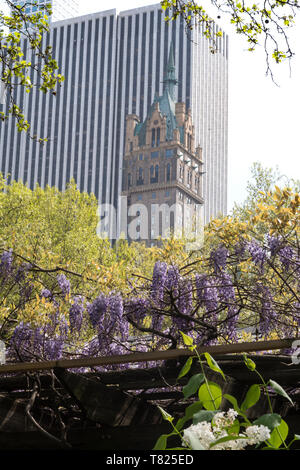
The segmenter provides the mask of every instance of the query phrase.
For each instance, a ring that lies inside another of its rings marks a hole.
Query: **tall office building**
[[[26,14],[32,14],[39,11],[46,11],[42,7],[51,3],[52,13],[50,20],[53,22],[77,16],[79,9],[79,0],[11,0],[15,5],[24,6],[24,10]]]
[[[11,179],[22,180],[33,188],[37,182],[43,187],[48,184],[63,189],[71,178],[75,179],[80,190],[94,193],[100,202],[118,204],[118,198],[121,193],[126,119],[127,114],[137,114],[143,122],[156,95],[161,96],[163,92],[163,81],[167,69],[169,46],[173,42],[178,84],[174,92],[174,102],[184,102],[191,110],[195,131],[195,141],[203,148],[204,172],[203,180],[206,220],[220,212],[226,213],[227,181],[227,98],[228,78],[227,74],[228,40],[226,34],[218,38],[218,49],[216,53],[211,53],[209,40],[202,36],[201,26],[187,32],[182,18],[169,23],[165,19],[165,13],[158,4],[118,13],[112,10],[52,23],[50,34],[43,38],[44,45],[51,44],[65,81],[55,96],[34,91],[27,95],[19,86],[16,92],[16,100],[23,108],[32,128],[32,133],[48,137],[49,141],[43,145],[36,143],[25,135],[18,133],[13,120],[0,124],[0,171],[5,174],[11,173]],[[32,53],[29,49],[27,53],[29,60]],[[25,41],[24,50],[28,49]]]

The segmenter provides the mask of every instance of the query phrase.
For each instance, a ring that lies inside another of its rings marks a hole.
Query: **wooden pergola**
[[[171,431],[169,424],[162,420],[157,404],[176,417],[182,416],[184,408],[195,399],[183,400],[182,387],[194,373],[201,372],[196,360],[189,374],[178,381],[177,377],[187,358],[193,354],[189,349],[178,349],[116,356],[11,364],[0,365],[0,449],[54,449],[67,448],[83,450],[125,450],[132,449],[151,450],[157,438],[163,433]],[[300,402],[300,365],[293,364],[291,356],[284,353],[296,339],[280,340],[198,347],[198,353],[209,352],[217,361],[226,376],[226,382],[220,375],[208,369],[208,377],[221,385],[224,393],[230,393],[241,401],[251,383],[258,383],[258,376],[245,367],[242,352],[253,356],[258,370],[266,380],[272,378],[292,394],[294,407],[282,397],[275,394],[272,398],[274,412],[278,412],[287,421],[294,433],[300,433],[300,415],[298,407]],[[265,396],[250,410],[249,417],[253,418],[268,411]],[[222,408],[227,409],[229,404],[225,399]],[[130,369],[121,368],[125,364],[131,364]],[[105,371],[104,366],[109,366],[110,370]]]

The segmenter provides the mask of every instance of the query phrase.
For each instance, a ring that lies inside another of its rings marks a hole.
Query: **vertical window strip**
[[[92,190],[93,162],[94,135],[95,121],[96,118],[95,113],[96,94],[97,84],[98,55],[99,33],[99,18],[97,18],[95,24],[94,47],[93,65],[92,78],[93,76],[92,85],[92,90],[91,105],[90,128],[90,141],[88,151],[89,166],[88,167],[88,179],[87,190],[90,194]]]
[[[58,185],[58,189],[62,190],[66,183],[63,179],[64,173],[64,160],[69,158],[67,154],[66,156],[64,151],[65,147],[64,143],[66,138],[66,127],[71,117],[68,113],[67,99],[68,93],[68,84],[64,82],[63,89],[62,114],[61,132],[61,136],[62,142],[60,148],[60,163]],[[67,30],[66,47],[65,64],[64,75],[67,82],[69,78],[69,57],[71,32],[71,25],[68,25]]]
[[[74,127],[75,119],[74,108],[76,80],[76,66],[77,54],[78,46],[77,48],[78,36],[78,25],[76,22],[74,26],[73,41],[72,53],[71,72],[71,76],[68,78],[71,82],[71,87],[70,108],[69,112],[70,120],[68,136],[68,143],[67,152],[65,158],[67,158],[66,175],[66,182],[68,183],[71,179],[71,162],[73,157],[72,152],[72,144],[74,137]]]

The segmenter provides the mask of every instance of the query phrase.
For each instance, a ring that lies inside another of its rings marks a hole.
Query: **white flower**
[[[218,432],[220,432],[225,428],[231,427],[233,424],[238,414],[234,409],[230,409],[226,412],[220,412],[215,415],[212,421],[214,432],[220,433]]]
[[[183,435],[183,444],[186,445],[186,441],[192,449],[195,449],[195,442],[199,442],[200,446],[207,450],[209,449],[210,445],[215,439],[215,437],[212,431],[211,424],[208,422],[204,421],[194,425],[192,425],[188,428],[184,430]]]
[[[214,415],[211,423],[204,421],[194,425],[194,424],[183,431],[183,445],[189,447],[194,450],[207,450],[211,449],[216,450],[243,450],[246,446],[258,444],[269,439],[270,437],[270,429],[262,425],[253,425],[246,428],[245,432],[240,434],[237,436],[232,436],[232,439],[212,446],[211,445],[220,439],[229,436],[227,429],[231,427],[236,419],[238,414],[235,410],[231,409],[226,412],[219,412]]]
[[[268,427],[261,425],[255,425],[247,427],[246,431],[245,431],[248,438],[249,438],[248,441],[249,445],[253,445],[268,440],[270,437],[270,431]]]

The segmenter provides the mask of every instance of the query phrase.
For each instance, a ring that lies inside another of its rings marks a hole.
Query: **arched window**
[[[151,144],[152,147],[155,147],[155,139],[156,135],[156,131],[153,127],[152,131]]]
[[[157,128],[156,137],[156,146],[159,147],[160,143],[160,128]]]
[[[128,190],[130,188],[132,183],[131,180],[131,173],[128,173]]]
[[[159,170],[159,165],[156,165],[154,168],[153,164],[150,168],[150,183],[156,183],[158,182]]]
[[[151,141],[151,147],[158,147],[160,144],[160,128],[152,128]]]
[[[143,173],[143,169],[141,167],[138,169],[137,176],[137,185],[142,185],[144,184]]]
[[[166,180],[169,181],[171,180],[171,167],[170,163],[167,164],[166,173]]]

